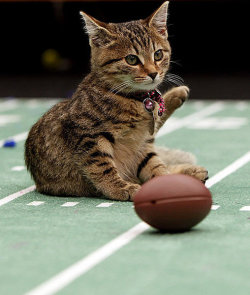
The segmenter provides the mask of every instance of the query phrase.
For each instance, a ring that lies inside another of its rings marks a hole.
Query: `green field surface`
[[[246,295],[250,293],[250,101],[197,101],[191,100],[175,113],[157,137],[156,144],[186,150],[195,154],[200,165],[207,167],[210,178],[208,184],[213,196],[213,207],[208,217],[190,231],[177,234],[165,234],[144,225],[135,213],[132,202],[119,202],[95,198],[53,197],[40,194],[32,188],[34,184],[24,165],[24,146],[25,138],[32,124],[58,100],[46,99],[2,99],[0,104],[0,295],[35,295],[62,294],[107,295],[112,294],[125,295],[205,295],[209,294]],[[3,148],[4,140],[16,137],[17,145],[13,148]],[[25,193],[25,189],[31,187],[30,192]],[[141,231],[137,231],[137,224]]]

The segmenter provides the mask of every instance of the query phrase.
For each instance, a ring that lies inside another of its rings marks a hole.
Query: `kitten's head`
[[[89,35],[89,39],[91,48],[91,65],[92,71],[97,75],[102,77],[103,82],[116,91],[128,92],[147,91],[154,89],[163,81],[165,75],[169,68],[171,49],[167,37],[168,37],[166,24],[167,16],[168,2],[164,2],[151,16],[144,20],[133,21],[124,23],[103,23],[82,12],[81,13],[86,25],[86,30]]]

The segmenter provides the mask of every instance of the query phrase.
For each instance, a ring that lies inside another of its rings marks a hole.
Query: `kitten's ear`
[[[167,37],[167,23],[166,25],[167,20],[167,16],[169,1],[166,1],[149,17],[146,19],[147,24],[150,26],[155,28],[162,36]]]
[[[107,24],[104,23],[92,17],[81,11],[80,10],[80,15],[81,15],[85,23],[85,29],[89,36],[90,44],[91,46],[94,45],[98,47],[102,47],[107,45],[113,41],[113,37],[112,35],[107,28]]]

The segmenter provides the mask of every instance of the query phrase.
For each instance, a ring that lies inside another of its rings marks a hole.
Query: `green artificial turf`
[[[250,286],[250,211],[239,211],[244,206],[250,206],[250,161],[235,172],[216,184],[211,188],[214,204],[221,206],[216,210],[212,210],[206,219],[192,230],[181,234],[162,234],[153,229],[148,229],[121,249],[58,292],[58,294],[131,295],[161,295],[165,294],[178,295],[214,294],[241,295],[249,294]],[[17,295],[26,293],[128,230],[140,222],[131,204],[94,198],[53,197],[42,195],[34,191],[24,195],[0,207],[0,295]],[[187,150],[197,155],[198,163],[208,168],[211,177],[245,154],[250,150],[250,102],[224,102],[222,110],[201,120],[195,125],[189,125],[157,138],[157,144]],[[0,141],[29,130],[30,126],[56,101],[44,100],[17,100],[14,108],[1,112],[1,105],[7,100],[1,99],[0,107]],[[24,166],[24,139],[14,148],[0,148],[0,200],[34,184],[26,170],[12,171],[13,167]],[[215,102],[211,101],[202,102],[189,101],[173,116],[177,121],[200,110]],[[79,202],[75,207],[61,207],[65,202]],[[112,202],[111,207],[95,207],[102,202]],[[27,206],[34,201],[45,202],[38,206]],[[16,122],[8,122],[8,116],[16,115]]]

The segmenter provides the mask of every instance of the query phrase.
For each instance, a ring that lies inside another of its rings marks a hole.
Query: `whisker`
[[[172,82],[177,85],[180,86],[178,85],[183,85],[183,83],[181,81],[174,79],[169,78],[168,80],[171,82]]]
[[[182,80],[176,79],[173,77],[168,77],[166,76],[163,81],[164,82],[169,84],[174,85],[180,86],[184,84],[184,81]]]
[[[112,89],[111,88],[111,92],[114,92],[112,93],[117,94],[123,90],[127,88],[131,85],[131,82],[129,81],[125,81],[121,83]]]
[[[179,63],[179,62],[171,60],[170,59],[170,63],[172,63],[177,65],[181,67],[183,66]]]
[[[112,90],[112,92],[118,89],[123,86],[126,82],[123,82],[110,89],[111,92]]]
[[[116,94],[122,90],[123,89],[127,87],[128,85],[128,81],[125,81],[121,83],[114,87],[110,89],[110,91]]]
[[[166,80],[161,81],[165,84],[172,85],[170,86],[175,85],[176,87],[176,83],[174,83],[166,79]]]
[[[181,77],[175,74],[169,73],[165,76],[167,77],[176,78],[174,79],[178,80],[182,82],[184,82],[184,79]]]
[[[166,77],[165,75],[164,81],[170,84],[179,85],[177,86],[184,85],[184,79],[179,76],[175,74],[169,73],[167,73]]]

